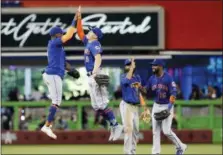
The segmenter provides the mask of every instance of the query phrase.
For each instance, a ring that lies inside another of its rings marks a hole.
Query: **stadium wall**
[[[69,131],[55,132],[57,135],[57,140],[54,140],[44,135],[43,133],[35,131],[34,132],[28,131],[12,131],[2,132],[2,144],[108,144],[112,142],[108,142],[109,135],[109,131],[100,131],[96,130],[98,131]],[[205,144],[213,143],[212,138],[212,131],[210,130],[182,130],[180,131],[175,131],[175,132],[182,141],[186,143],[207,143]],[[150,131],[140,131],[139,138],[139,143],[142,144],[151,144],[152,142],[152,132]],[[162,134],[161,140],[162,138],[162,143],[170,143],[170,142],[167,137]],[[123,142],[123,137],[122,139],[112,143],[118,144],[122,144]]]

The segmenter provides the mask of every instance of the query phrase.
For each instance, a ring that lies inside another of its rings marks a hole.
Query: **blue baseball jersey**
[[[61,38],[55,38],[51,40],[49,40],[47,49],[48,59],[48,65],[45,70],[46,73],[50,75],[57,75],[63,78],[65,73],[65,52],[63,46],[63,44]]]
[[[169,103],[169,99],[171,95],[175,96],[176,97],[177,92],[176,85],[172,78],[168,73],[164,72],[163,76],[159,77],[152,75],[149,79],[146,86],[147,90],[151,89],[154,96],[155,96],[154,100],[156,103],[163,104],[167,104]]]
[[[141,79],[139,75],[136,75],[134,74],[131,79],[126,78],[126,75],[128,74],[122,74],[121,77],[121,81],[122,95],[122,99],[126,102],[131,103],[135,105],[136,104],[140,104],[139,95],[139,91],[137,87],[136,88],[134,84],[139,83],[141,84]]]
[[[90,42],[88,40],[86,36],[85,36],[83,40],[82,40],[85,46],[84,57],[85,65],[87,72],[89,72],[93,71],[94,67],[95,59],[94,57],[98,54],[101,54],[102,52],[102,48],[100,42],[97,40]]]

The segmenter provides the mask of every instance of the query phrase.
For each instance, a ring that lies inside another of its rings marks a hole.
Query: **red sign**
[[[166,45],[166,49],[202,49],[208,49],[206,50],[215,49],[223,49],[222,30],[222,1],[205,1],[167,1],[138,1],[133,0],[125,1],[87,1],[83,0],[75,1],[66,0],[62,1],[56,1],[52,4],[50,0],[47,1],[24,1],[24,7],[43,6],[67,6],[75,6],[82,5],[84,10],[84,6],[124,6],[155,5],[159,5],[163,7],[165,11],[165,29],[166,39],[165,37]]]

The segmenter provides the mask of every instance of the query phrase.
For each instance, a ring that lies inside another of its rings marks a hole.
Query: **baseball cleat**
[[[41,131],[48,135],[50,137],[54,139],[57,139],[57,137],[53,132],[50,127],[48,127],[44,125],[41,129]]]
[[[112,141],[114,136],[114,127],[111,127],[110,132],[110,136],[108,140],[108,141]]]
[[[121,135],[123,131],[123,126],[121,125],[116,125],[118,126],[114,126],[113,129],[113,141],[114,141],[118,140]]]
[[[187,148],[187,145],[185,144],[184,143],[180,149],[177,149],[176,154],[177,155],[183,155]]]

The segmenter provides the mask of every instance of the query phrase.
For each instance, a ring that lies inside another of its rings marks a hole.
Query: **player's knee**
[[[55,100],[54,101],[53,99],[52,104],[59,106],[61,105],[61,101]]]
[[[129,127],[125,127],[124,130],[125,133],[129,135],[132,134],[133,130],[133,128]]]
[[[171,130],[163,130],[163,134],[168,137],[169,136],[171,135]]]
[[[153,135],[157,135],[160,134],[160,131],[154,130],[153,131]]]

